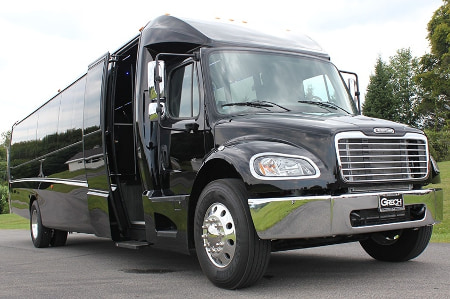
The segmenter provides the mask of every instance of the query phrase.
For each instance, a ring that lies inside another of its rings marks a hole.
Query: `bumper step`
[[[117,242],[115,243],[116,247],[119,247],[124,248],[137,250],[147,246],[151,245],[151,243],[140,241],[120,241],[122,242]]]

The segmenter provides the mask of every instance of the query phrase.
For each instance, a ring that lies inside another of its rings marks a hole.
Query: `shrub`
[[[9,213],[8,194],[8,187],[6,186],[0,186],[0,214],[4,214]]]
[[[425,130],[429,141],[431,155],[435,158],[436,161],[446,161],[450,159],[450,131],[446,128],[442,129],[444,130],[439,131]]]

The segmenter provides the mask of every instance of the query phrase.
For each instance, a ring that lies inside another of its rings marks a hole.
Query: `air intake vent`
[[[420,180],[427,177],[428,169],[428,153],[427,140],[425,136],[413,133],[409,133],[402,137],[393,137],[383,136],[383,138],[376,136],[367,136],[360,132],[345,132],[336,135],[335,140],[336,150],[342,178],[347,182],[382,182],[403,181]]]

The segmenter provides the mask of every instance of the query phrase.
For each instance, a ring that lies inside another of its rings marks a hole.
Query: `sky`
[[[264,0],[189,0],[138,1],[94,0],[63,1],[39,0],[15,0],[3,3],[0,12],[0,133],[10,130],[13,124],[25,117],[85,73],[89,64],[108,51],[113,52],[139,33],[139,29],[158,16],[165,14],[193,19],[213,21],[218,17],[223,21],[238,24],[277,34],[287,30],[307,35],[318,43],[331,57],[331,61],[340,69],[358,73],[363,96],[378,57],[386,61],[400,49],[410,48],[414,57],[418,57],[430,52],[426,27],[434,12],[443,4],[442,0],[287,0],[268,1]]]

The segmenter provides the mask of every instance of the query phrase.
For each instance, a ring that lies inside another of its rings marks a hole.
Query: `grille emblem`
[[[392,128],[374,128],[373,131],[374,133],[379,134],[395,134],[395,130]]]

